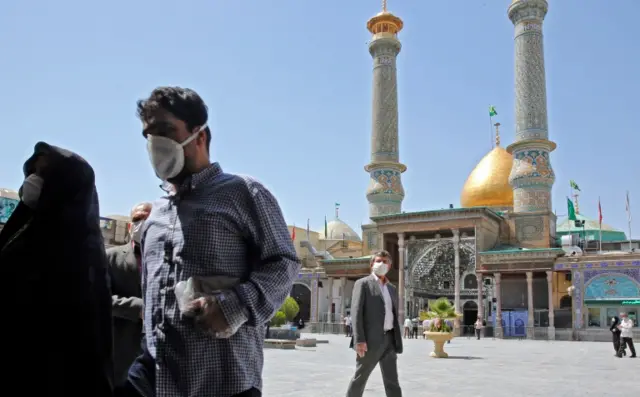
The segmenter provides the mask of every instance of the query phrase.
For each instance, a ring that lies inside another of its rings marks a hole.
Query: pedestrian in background
[[[142,203],[135,206],[131,212],[131,221],[129,225],[129,242],[123,245],[109,248],[106,253],[108,261],[112,299],[112,307],[114,334],[114,352],[116,385],[121,385],[126,382],[129,369],[134,360],[141,352],[143,304],[141,292],[141,282],[140,273],[142,252],[141,247],[142,228],[151,210],[151,203]]]

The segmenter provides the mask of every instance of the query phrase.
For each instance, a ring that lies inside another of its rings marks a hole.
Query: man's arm
[[[107,250],[107,257],[109,265],[109,278],[111,283],[112,303],[112,316],[125,319],[132,321],[139,321],[141,318],[143,303],[142,299],[137,297],[129,297],[121,295],[122,291],[120,291],[119,284],[123,284],[123,277],[128,277],[126,266],[123,255],[117,255],[121,247],[114,247]]]
[[[300,266],[288,229],[278,203],[271,193],[259,183],[250,180],[246,183],[249,190],[249,206],[246,220],[251,239],[259,256],[257,263],[252,268],[247,281],[217,296],[218,303],[231,333],[235,332],[240,326],[246,322],[253,326],[261,326],[271,319],[290,293],[294,281],[298,274]]]
[[[633,326],[633,322],[634,321],[630,320],[626,322],[622,322],[621,327],[625,329],[631,329]]]
[[[352,329],[354,341],[354,344],[362,343],[366,343],[366,335],[364,329],[364,283],[362,279],[355,282],[352,294],[351,308],[352,322]]]

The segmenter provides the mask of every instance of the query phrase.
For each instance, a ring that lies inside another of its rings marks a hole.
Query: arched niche
[[[311,312],[311,290],[307,284],[295,282],[292,287],[291,294],[289,295],[295,299],[299,306],[299,313],[295,320],[301,318],[305,321],[309,321]]]

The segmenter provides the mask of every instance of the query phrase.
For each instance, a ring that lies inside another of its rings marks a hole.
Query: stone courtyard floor
[[[399,375],[404,397],[458,397],[518,397],[522,396],[569,397],[620,395],[640,395],[640,359],[614,358],[612,343],[511,340],[476,339],[459,338],[444,346],[450,359],[434,359],[429,357],[432,341],[404,339],[404,354],[399,356]],[[355,367],[355,351],[348,349],[349,339],[343,336],[302,334],[306,338],[313,337],[329,340],[329,344],[320,344],[315,348],[299,348],[295,350],[265,349],[264,383],[263,396],[268,397],[345,397],[346,389]],[[385,396],[379,368],[371,374],[364,397]]]

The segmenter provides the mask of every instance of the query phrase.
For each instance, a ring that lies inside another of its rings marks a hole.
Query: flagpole
[[[598,201],[599,219],[599,252],[602,253],[602,213],[600,197],[599,197]]]
[[[494,140],[493,125],[491,113],[490,112],[490,117],[489,115],[490,121],[490,135],[491,149],[495,148],[494,147]]]
[[[630,253],[632,249],[632,242],[631,231],[632,233],[631,225],[631,221],[632,221],[630,205],[629,191],[627,189],[626,196],[626,202],[628,219],[628,223],[629,241],[629,249]]]

